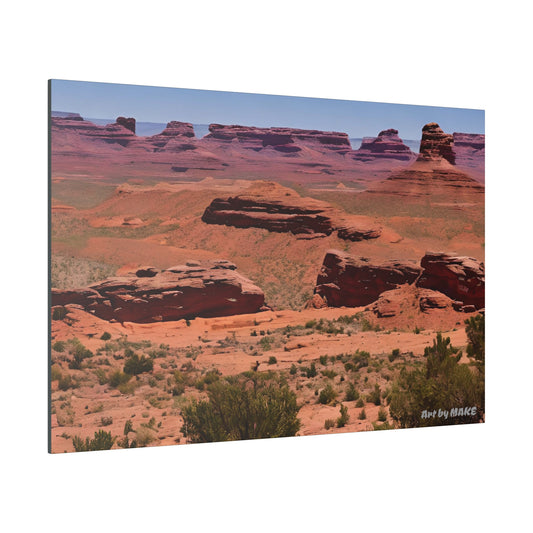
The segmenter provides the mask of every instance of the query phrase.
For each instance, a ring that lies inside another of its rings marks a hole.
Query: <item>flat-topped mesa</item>
[[[422,136],[419,153],[417,161],[439,161],[443,159],[447,161],[451,164],[455,164],[455,154],[453,150],[453,135],[444,133],[437,123],[428,123],[422,129]]]
[[[402,140],[398,135],[398,130],[394,129],[387,129],[379,133],[377,137],[367,137],[363,138],[362,143],[359,149],[353,151],[350,155],[353,159],[361,161],[373,161],[377,159],[393,159],[401,161],[409,161],[414,159],[415,155],[408,146],[404,144]]]
[[[422,270],[414,263],[394,261],[390,261],[377,265],[371,264],[364,258],[357,258],[338,250],[328,250],[316,282],[314,293],[319,295],[329,307],[354,307],[365,306],[377,300],[381,293],[395,288],[400,285],[414,282]]]
[[[421,265],[424,270],[420,278],[417,282],[417,286],[438,291],[448,296],[455,301],[456,307],[472,306],[475,310],[485,308],[485,272],[483,263],[471,257],[457,256],[441,252],[427,252],[421,261]]]
[[[78,116],[72,117],[51,117],[51,124],[52,134],[55,135],[60,132],[71,132],[77,134],[82,138],[104,142],[110,144],[118,144],[124,147],[128,145],[137,138],[134,132],[135,126],[131,130],[132,122],[136,120],[131,118],[118,117],[117,122],[102,126],[97,125]]]
[[[80,305],[87,311],[102,319],[123,322],[145,323],[202,317],[206,318],[259,312],[266,310],[263,291],[251,281],[237,272],[234,264],[224,260],[218,261],[192,261],[160,271],[151,267],[141,268],[133,275],[112,278],[79,290],[52,290],[52,306],[62,306],[70,304]]]
[[[209,224],[217,224],[245,228],[255,227],[266,229],[273,232],[285,232],[297,235],[314,235],[324,237],[329,235],[334,231],[338,231],[338,237],[348,240],[357,241],[379,237],[382,229],[371,221],[363,221],[342,213],[326,202],[302,197],[292,190],[272,182],[257,182],[244,194],[232,197],[214,199],[206,209],[202,217],[202,221]]]
[[[324,150],[346,153],[351,150],[350,142],[347,134],[339,132],[328,132],[317,130],[306,130],[280,127],[262,128],[237,125],[210,124],[209,129],[210,133],[202,139],[208,141],[237,142],[244,148],[256,151],[260,151],[268,147],[280,152],[292,153],[301,151],[303,146],[310,146]]]

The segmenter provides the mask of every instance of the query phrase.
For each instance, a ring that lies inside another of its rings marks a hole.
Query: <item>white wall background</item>
[[[3,6],[0,34],[2,47],[1,180],[2,252],[1,449],[3,498],[0,519],[4,531],[255,531],[525,531],[531,522],[526,513],[531,497],[531,343],[526,337],[530,330],[531,152],[531,37],[525,2],[429,1],[281,1],[115,2],[94,0],[90,2],[10,2]],[[487,158],[487,365],[487,421],[485,425],[249,442],[49,456],[47,452],[47,327],[46,323],[47,235],[47,78],[57,78],[476,108],[486,108]]]

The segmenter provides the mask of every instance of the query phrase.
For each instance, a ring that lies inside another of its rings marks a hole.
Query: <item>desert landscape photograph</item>
[[[481,423],[485,421],[485,133],[483,110],[376,103],[57,80],[49,81],[50,340],[49,353],[49,452],[60,453]]]

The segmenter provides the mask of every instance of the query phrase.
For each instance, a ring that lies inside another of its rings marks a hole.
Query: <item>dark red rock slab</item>
[[[448,296],[463,306],[473,306],[477,309],[485,308],[485,277],[484,264],[474,258],[463,256],[456,256],[441,252],[427,252],[421,261],[423,272],[420,278],[417,282],[417,286],[438,291]]]
[[[339,307],[343,306],[352,307],[365,306],[377,300],[380,294],[386,291],[391,290],[403,284],[414,282],[420,273],[420,267],[413,263],[391,261],[378,265],[372,264],[361,258],[357,258],[339,250],[331,250],[326,253],[316,284],[314,292],[322,297],[330,307]]]

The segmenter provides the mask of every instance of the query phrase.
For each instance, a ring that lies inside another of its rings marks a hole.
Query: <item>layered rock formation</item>
[[[378,265],[372,265],[362,258],[356,258],[338,250],[329,250],[326,254],[316,283],[315,292],[331,307],[339,307],[343,306],[352,307],[365,306],[375,301],[381,293],[395,288],[399,285],[414,282],[421,270],[416,264],[412,263],[391,261]]]
[[[331,307],[352,307],[365,306],[375,301],[374,310],[380,317],[393,316],[398,313],[400,302],[394,291],[402,285],[411,284],[418,288],[416,295],[421,312],[432,309],[452,307],[457,310],[470,312],[484,308],[485,304],[484,264],[474,258],[450,255],[445,253],[427,252],[421,261],[420,267],[413,263],[391,261],[378,265],[370,264],[365,258],[357,258],[337,250],[329,250],[326,254],[317,280],[313,298],[308,304],[313,307],[327,305]]]
[[[453,135],[444,133],[437,123],[428,123],[422,129],[422,136],[419,153],[417,161],[437,161],[444,159],[453,165],[455,162],[455,155],[453,149]]]
[[[80,305],[87,311],[102,319],[143,323],[175,320],[199,317],[215,317],[258,312],[267,309],[264,304],[264,295],[260,288],[236,271],[236,266],[227,260],[203,262],[191,261],[186,264],[159,271],[151,267],[140,268],[134,275],[112,278],[81,290],[52,290],[52,306],[64,306],[70,304]]]
[[[453,151],[455,155],[455,164],[465,169],[477,171],[484,177],[485,159],[485,134],[453,133]]]
[[[132,125],[131,120],[123,117],[118,117],[117,122],[103,126],[99,126],[78,116],[69,116],[65,117],[51,117],[52,140],[57,140],[59,144],[71,145],[74,150],[79,150],[82,146],[84,150],[95,151],[100,147],[98,145],[94,146],[90,143],[96,141],[102,141],[109,144],[116,144],[126,148],[136,137],[134,131],[135,125],[131,130]]]
[[[335,209],[328,203],[310,198],[303,198],[294,191],[272,182],[260,182],[250,188],[246,194],[231,197],[214,199],[204,212],[202,219],[205,223],[227,225],[241,228],[256,227],[276,232],[289,232],[295,234],[304,234],[322,236],[330,235],[333,231],[337,231],[340,238],[355,241],[376,238],[381,234],[381,229],[378,225],[367,222],[363,223],[355,217],[351,217]]]
[[[267,147],[271,147],[279,152],[288,153],[300,152],[303,146],[307,145],[315,149],[333,151],[337,153],[344,154],[351,150],[351,145],[347,134],[339,132],[328,132],[317,130],[304,130],[300,129],[275,127],[271,128],[261,128],[237,125],[228,125],[212,124],[208,127],[210,132],[204,139],[208,141],[238,142],[244,148],[259,151]]]
[[[378,137],[371,137],[363,138],[360,148],[351,153],[351,157],[356,160],[363,161],[373,161],[377,159],[390,159],[402,161],[410,161],[414,160],[416,156],[407,145],[404,144],[402,140],[398,135],[398,130],[394,129],[390,129],[379,132]]]
[[[416,285],[421,287],[436,290],[448,296],[456,302],[455,307],[472,306],[476,309],[481,309],[485,307],[485,275],[483,263],[471,257],[455,256],[444,253],[427,252],[421,261],[423,272]]]
[[[416,161],[405,169],[393,173],[386,179],[372,187],[362,194],[382,194],[414,198],[445,196],[456,202],[475,202],[480,203],[484,201],[484,186],[466,173],[458,170],[454,164],[455,160],[455,153],[453,149],[453,136],[444,133],[436,123],[430,123],[423,127],[419,155]]]

